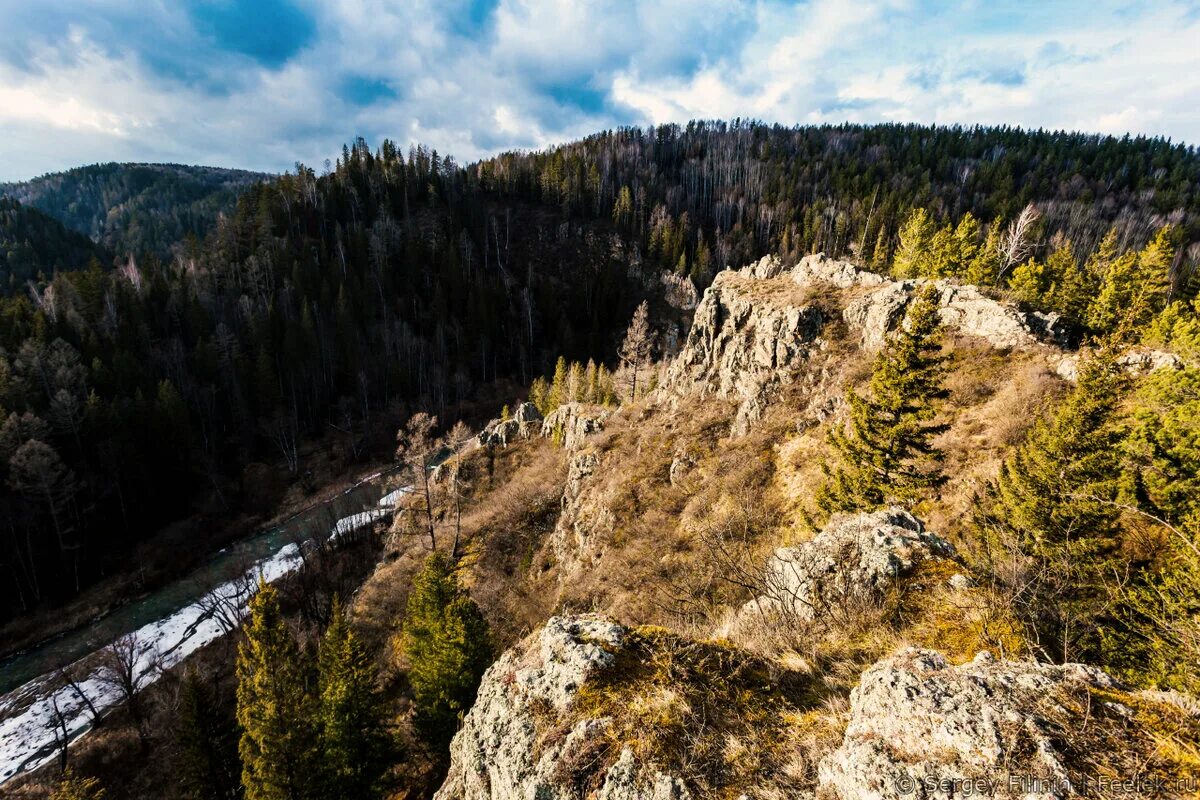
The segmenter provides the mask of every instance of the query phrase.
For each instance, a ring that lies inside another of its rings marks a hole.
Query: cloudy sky
[[[425,142],[464,161],[509,148],[535,148],[613,126],[738,116],[787,123],[914,121],[929,123],[1000,123],[1114,133],[1139,132],[1200,144],[1200,1],[1151,2],[847,0],[776,1],[679,0],[633,3],[578,0],[0,0],[0,180],[21,179],[80,164],[111,160],[188,162],[282,171],[299,160],[317,167],[354,136]]]

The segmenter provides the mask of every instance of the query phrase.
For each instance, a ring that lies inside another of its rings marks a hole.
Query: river
[[[103,712],[119,702],[119,695],[94,666],[79,668],[75,686],[64,685],[56,674],[62,667],[82,663],[120,637],[136,642],[140,688],[155,681],[162,671],[178,664],[190,653],[226,634],[239,618],[258,578],[271,581],[297,570],[302,564],[299,544],[347,535],[390,514],[403,489],[384,494],[384,481],[394,470],[372,475],[338,495],[220,551],[188,575],[166,585],[139,600],[120,607],[83,628],[68,632],[0,661],[0,779],[1,784],[54,758],[64,732],[71,741],[91,728],[91,707]]]

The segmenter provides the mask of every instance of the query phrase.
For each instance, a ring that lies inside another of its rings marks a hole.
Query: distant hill
[[[80,233],[66,228],[56,219],[9,197],[0,197],[0,295],[12,294],[40,274],[49,279],[55,271],[83,269],[94,257],[103,264],[112,259],[103,248]]]
[[[0,184],[0,192],[53,216],[69,228],[118,253],[154,253],[160,256],[168,256],[172,247],[190,234],[202,237],[212,226],[219,214],[232,209],[239,195],[248,187],[270,177],[265,174],[233,169],[165,164],[106,163],[80,167],[63,172],[48,174],[25,182]]]

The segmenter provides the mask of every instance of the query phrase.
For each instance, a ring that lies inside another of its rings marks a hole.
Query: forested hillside
[[[230,212],[242,190],[271,176],[242,170],[169,164],[137,164],[107,163],[80,167],[18,183],[0,184],[0,194],[15,198],[56,218],[69,228],[85,235],[118,253],[151,253],[168,258],[172,248],[189,235],[202,237],[213,227],[219,214]]]
[[[305,168],[247,189],[230,214],[168,259],[155,256],[204,215],[171,217],[178,225],[137,232],[156,208],[210,209],[210,199],[181,207],[171,180],[162,194],[121,189],[135,200],[98,224],[139,255],[111,272],[98,267],[61,275],[35,297],[11,297],[0,308],[0,402],[7,415],[0,437],[4,512],[16,522],[1,533],[0,566],[6,573],[2,617],[67,598],[105,569],[117,567],[131,544],[194,507],[238,507],[243,469],[250,461],[271,460],[290,478],[305,473],[301,444],[327,434],[343,436],[350,459],[383,449],[402,414],[414,406],[447,415],[509,380],[526,385],[561,356],[616,365],[616,345],[637,303],[658,296],[664,273],[706,286],[720,268],[746,263],[767,252],[849,254],[874,268],[958,277],[1013,291],[1032,305],[1061,311],[1062,297],[1091,297],[1112,272],[1105,310],[1121,305],[1130,276],[1106,268],[1116,254],[1142,247],[1161,231],[1172,257],[1163,299],[1188,293],[1200,215],[1200,159],[1193,148],[1152,140],[1035,132],[907,126],[787,128],[735,122],[618,130],[538,153],[502,155],[464,168],[426,148],[347,146],[329,175]],[[105,197],[104,167],[70,173],[84,197]],[[1082,262],[1112,230],[1113,238],[1090,272],[1060,255],[1066,240]],[[1052,276],[1082,275],[1070,294]],[[1076,319],[1098,333],[1112,322]],[[80,206],[66,217],[96,220]]]
[[[93,259],[105,261],[109,258],[102,249],[85,236],[67,229],[56,219],[7,197],[0,197],[0,296],[24,291],[28,281],[37,282],[47,280],[58,270],[78,269],[85,266]]]
[[[539,199],[590,217],[609,216],[646,243],[650,257],[663,267],[690,273],[704,284],[719,267],[745,263],[766,252],[848,254],[870,263],[886,264],[909,208],[926,207],[937,222],[959,218],[968,213],[988,224],[1013,220],[1028,203],[1035,203],[1044,220],[1046,237],[1060,231],[1081,250],[1090,249],[1114,226],[1125,244],[1143,243],[1154,230],[1169,222],[1181,226],[1185,242],[1194,243],[1200,233],[1200,161],[1194,148],[1164,140],[999,128],[932,127],[911,125],[788,127],[733,121],[604,132],[575,143],[530,155],[508,154],[479,165],[480,180],[508,194]],[[1192,266],[1200,255],[1194,248],[1183,259]]]

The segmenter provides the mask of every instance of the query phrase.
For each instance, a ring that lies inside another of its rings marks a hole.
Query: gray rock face
[[[490,421],[475,438],[475,447],[505,447],[517,441],[530,439],[541,431],[542,418],[536,407],[531,403],[526,402],[519,405],[510,419],[506,420],[497,419]]]
[[[922,523],[908,512],[897,507],[876,512],[836,518],[810,541],[795,547],[778,548],[764,570],[764,595],[746,604],[738,615],[742,619],[761,613],[793,615],[803,620],[819,619],[838,606],[870,602],[877,598],[898,578],[910,572],[917,564],[931,557],[953,558],[955,549],[941,537],[925,531]]]
[[[608,727],[605,719],[577,721],[564,736],[546,741],[544,735],[567,712],[580,686],[594,673],[611,665],[626,636],[625,628],[594,616],[552,617],[541,630],[504,654],[484,675],[476,701],[451,743],[451,764],[447,778],[435,796],[439,800],[582,800],[575,788],[560,775],[559,764],[584,751]],[[606,771],[597,797],[606,800],[688,800],[689,794],[679,781],[638,764],[626,749],[614,763],[597,767]]]
[[[689,336],[677,357],[671,362],[657,397],[671,399],[697,394],[736,400],[739,404],[732,428],[734,435],[745,433],[765,412],[780,388],[804,374],[813,354],[825,346],[820,336],[824,318],[814,299],[835,292],[844,296],[843,319],[859,336],[864,349],[877,350],[901,321],[922,280],[897,281],[818,254],[807,256],[789,268],[773,255],[737,271],[727,270],[718,275],[697,306]],[[941,321],[949,328],[982,339],[995,347],[1004,349],[1066,344],[1066,329],[1059,316],[1025,312],[987,297],[978,288],[937,280]]]
[[[606,420],[610,414],[609,410],[595,406],[578,403],[568,403],[560,406],[549,414],[542,422],[541,435],[547,438],[560,435],[563,446],[571,451],[581,446],[589,435],[602,431]]]
[[[1066,345],[1067,333],[1064,323],[1057,314],[1028,313],[987,297],[977,288],[942,280],[937,282],[940,320],[945,327],[982,339],[997,348],[1012,349],[1048,344],[1062,346]],[[860,285],[878,287],[848,302],[843,314],[846,323],[859,331],[865,348],[874,350],[882,346],[889,332],[899,325],[916,290],[927,280],[886,281],[872,274]]]
[[[779,387],[791,380],[804,364],[811,348],[818,347],[823,315],[816,306],[785,299],[755,296],[759,280],[772,275],[777,262],[765,260],[741,272],[727,271],[720,273],[705,293],[694,315],[692,327],[683,348],[668,369],[658,396],[680,396],[695,393],[737,400],[739,404],[733,427],[735,433],[744,433],[752,422],[761,417]]]
[[[551,542],[557,562],[561,565],[576,565],[589,561],[598,554],[594,538],[611,530],[612,522],[602,505],[597,511],[583,508],[581,501],[588,480],[598,469],[600,462],[599,455],[590,449],[576,452],[570,459],[562,503],[562,512],[551,535]],[[572,569],[566,568],[563,573],[570,573]]]
[[[879,662],[866,671],[851,696],[851,719],[840,747],[820,762],[819,775],[823,795],[848,800],[897,800],[914,797],[946,799],[963,796],[962,781],[988,779],[987,785],[971,784],[975,794],[986,797],[1055,797],[1050,791],[1027,793],[1028,786],[1009,785],[1008,776],[1042,778],[1049,785],[1065,786],[1069,776],[1062,754],[1057,751],[1052,732],[1068,714],[1060,705],[1066,693],[1113,687],[1113,681],[1098,669],[1078,664],[1054,665],[1019,662],[998,662],[985,652],[963,666],[951,666],[938,652],[909,648]]]

